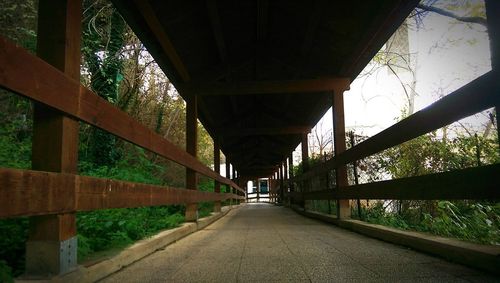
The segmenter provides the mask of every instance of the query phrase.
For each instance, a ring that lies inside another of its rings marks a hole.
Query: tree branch
[[[431,6],[423,5],[424,4],[419,4],[418,3],[417,8],[427,11],[432,12],[455,19],[462,22],[473,23],[479,24],[486,27],[487,26],[487,22],[485,18],[481,17],[465,17],[459,16],[443,9]]]

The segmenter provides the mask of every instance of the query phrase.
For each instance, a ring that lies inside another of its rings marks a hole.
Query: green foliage
[[[17,276],[21,274],[24,270],[25,241],[27,240],[28,232],[28,218],[16,218],[14,219],[0,219],[0,226],[0,278],[8,278],[7,275]],[[0,282],[4,282],[1,279]]]
[[[7,265],[7,262],[3,260],[0,260],[0,282],[9,283],[14,282],[13,277],[11,266]]]
[[[500,241],[500,227],[499,223],[500,211],[500,204],[474,201],[416,201],[401,200],[379,202],[363,208],[362,217],[368,222],[390,226],[403,229],[410,229],[480,243],[498,245]],[[365,180],[379,180],[389,177],[393,179],[416,176],[490,164],[500,163],[500,156],[498,150],[498,137],[488,138],[470,134],[466,135],[460,134],[452,138],[447,138],[445,134],[441,139],[433,132],[384,151],[361,163],[359,169]]]
[[[0,3],[0,34],[15,42],[16,44],[21,46],[32,52],[36,51],[36,39],[37,1],[35,0],[22,1],[12,0],[2,0]]]
[[[12,168],[27,169],[31,168],[31,137],[32,135],[31,104],[28,100],[15,95],[6,91],[0,90],[0,118],[1,123],[0,128],[0,166]]]
[[[90,253],[116,248],[122,248],[136,241],[151,235],[162,230],[176,227],[184,221],[184,216],[180,214],[178,206],[161,206],[159,207],[148,207],[104,210],[78,213],[77,218],[77,225],[79,245],[78,254],[80,260],[84,260]]]
[[[124,154],[120,160],[113,166],[96,166],[90,162],[80,161],[79,166],[80,174],[96,177],[109,178],[118,180],[142,183],[158,185],[162,185],[164,183],[160,177],[164,172],[165,168],[151,161],[148,157],[144,149],[131,145],[124,152]]]
[[[122,248],[140,239],[144,238],[164,229],[174,228],[184,221],[183,211],[180,205],[150,207],[115,209],[78,213],[77,218],[77,227],[79,244],[78,255],[80,262],[96,252]],[[163,185],[161,177],[165,169],[151,160],[143,149],[132,145],[128,145],[121,159],[113,166],[97,166],[88,162],[80,162],[80,172],[85,175],[134,182],[158,185]]]
[[[363,212],[362,213],[364,216],[364,220],[371,223],[377,224],[394,227],[402,229],[409,229],[410,227],[402,216],[396,213],[391,213],[387,212],[386,208],[384,207],[382,202],[377,202],[376,204]],[[355,213],[353,211],[353,216]]]
[[[26,139],[18,140],[17,138],[10,135],[0,135],[0,167],[16,168],[21,169],[29,169],[31,166],[31,139]]]
[[[85,59],[86,66],[90,79],[90,88],[101,97],[114,104],[118,103],[118,96],[119,84],[123,77],[122,71],[123,63],[123,59],[119,54],[124,45],[124,40],[126,25],[124,21],[116,10],[106,1],[97,1],[92,3],[89,1],[85,1],[85,11],[83,24],[82,53]],[[90,141],[86,154],[87,160],[98,166],[113,166],[120,158],[121,152],[118,146],[116,137],[106,132],[96,128],[91,128],[89,137]]]
[[[202,202],[198,203],[198,214],[199,218],[202,218],[210,215],[213,211],[214,207],[214,203],[212,202]],[[203,181],[200,181],[198,185],[198,190],[206,192],[214,192],[214,181],[212,180],[207,180]]]
[[[383,225],[406,230],[413,230],[430,233],[436,235],[455,238],[483,244],[500,245],[500,203],[493,204],[476,202],[460,201],[437,201],[433,215],[430,213],[423,213],[419,215],[423,216],[418,220],[409,216],[410,212],[400,213],[387,210],[383,202],[377,202],[368,208],[362,206],[362,212],[363,220],[371,223]],[[418,214],[420,209],[413,208],[413,212]]]
[[[461,202],[439,201],[437,207],[437,215],[425,214],[425,218],[416,230],[428,232],[439,235],[449,237],[454,237],[465,240],[481,243],[495,245],[500,245],[500,204],[489,204],[476,202],[471,204],[467,202]]]

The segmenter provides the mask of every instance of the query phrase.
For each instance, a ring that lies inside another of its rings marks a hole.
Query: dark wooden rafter
[[[226,63],[222,63],[203,72],[199,73],[193,74],[193,81],[202,82],[210,82],[219,81],[230,77],[231,72],[235,72],[251,65],[255,62],[255,58],[254,54],[249,55],[245,54],[246,55],[235,58],[227,58],[231,60]]]
[[[341,93],[345,90],[349,90],[350,80],[349,78],[324,78],[320,79],[312,79],[281,81],[256,81],[225,83],[200,83],[184,84],[180,86],[180,90],[187,90],[200,96],[237,95],[268,94],[299,94],[303,95],[306,93],[317,92],[334,91],[337,93]]]
[[[288,127],[264,128],[228,128],[218,129],[218,133],[223,136],[244,136],[265,135],[283,135],[300,134],[310,132],[311,128],[310,126],[286,126]]]
[[[354,79],[376,54],[385,42],[397,29],[404,21],[407,16],[416,7],[420,0],[398,0],[396,4],[384,8],[374,19],[371,26],[365,32],[358,41],[357,45],[352,53],[351,57],[344,61],[344,62],[339,73],[342,75],[347,75],[351,74],[351,78]]]
[[[229,66],[227,64],[228,60],[228,56],[226,46],[223,35],[221,26],[220,19],[218,12],[216,0],[206,0],[207,6],[210,22],[219,54],[221,61],[226,65],[226,69],[229,69]]]
[[[256,0],[256,33],[255,66],[255,79],[258,80],[260,76],[260,71],[263,59],[265,42],[267,37],[267,32],[268,12],[269,4],[268,0]]]
[[[189,82],[191,79],[187,69],[178,54],[168,35],[164,30],[154,10],[150,5],[148,1],[137,0],[133,0],[138,10],[145,20],[147,24],[158,41],[163,51],[167,56],[173,65],[183,82]]]
[[[313,7],[310,13],[306,31],[304,35],[304,40],[301,45],[300,52],[301,56],[296,67],[297,70],[296,75],[297,78],[300,77],[301,73],[306,67],[308,63],[315,35],[321,21],[322,14],[325,10],[327,0],[314,0],[313,3]]]
[[[184,63],[178,54],[177,51],[166,32],[163,28],[155,12],[148,2],[149,1],[133,0],[138,10],[144,18],[147,24],[157,39],[163,51],[167,56],[178,74],[184,83],[191,82],[191,77]],[[207,124],[212,125],[214,120],[209,112],[204,110],[205,109],[203,100],[199,99],[198,103],[201,105],[200,110],[201,118],[207,122]],[[194,94],[195,93],[182,91],[181,96],[186,97]],[[213,136],[215,133],[209,133]]]
[[[219,15],[217,5],[215,0],[207,0],[207,7],[211,26],[217,46],[217,48],[222,64],[223,68],[225,71],[225,76],[227,81],[231,81],[231,65],[229,64],[229,60],[225,42],[223,34]],[[238,115],[238,109],[237,104],[234,98],[230,96],[230,101],[232,110],[234,115]]]

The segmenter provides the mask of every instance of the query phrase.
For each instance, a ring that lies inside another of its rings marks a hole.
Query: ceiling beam
[[[319,25],[321,21],[322,15],[326,9],[325,9],[327,2],[326,0],[317,0],[313,2],[313,7],[309,16],[309,20],[307,26],[306,32],[304,35],[304,40],[301,46],[300,52],[301,56],[297,66],[296,67],[298,71],[296,73],[296,77],[300,77],[302,71],[306,68],[309,61],[310,56],[314,38]]]
[[[354,79],[370,61],[373,58],[383,45],[404,21],[411,11],[416,7],[420,0],[398,0],[393,3],[382,8],[382,11],[377,14],[369,28],[368,27],[362,37],[357,40],[358,44],[355,47],[349,58],[345,58],[344,63],[340,71],[340,74],[350,76]]]
[[[324,78],[322,79],[309,79],[301,80],[279,81],[253,81],[237,82],[223,83],[219,82],[205,83],[198,83],[184,84],[180,86],[182,90],[187,90],[202,96],[233,95],[269,94],[280,94],[305,93],[316,92],[335,91],[335,93],[343,93],[344,90],[349,90],[350,82],[350,78]]]
[[[152,32],[158,40],[164,52],[168,57],[179,75],[184,82],[189,82],[191,79],[186,67],[180,58],[177,52],[170,39],[164,30],[153,9],[150,5],[148,1],[134,0],[134,2],[138,10],[145,20]]]
[[[263,128],[221,128],[216,131],[223,136],[244,136],[265,135],[279,135],[300,134],[307,133],[311,131],[311,126],[287,126],[289,127]]]
[[[226,47],[223,35],[219,16],[217,6],[215,0],[207,0],[206,2],[211,26],[217,46],[220,58],[222,62],[227,63],[228,60]]]

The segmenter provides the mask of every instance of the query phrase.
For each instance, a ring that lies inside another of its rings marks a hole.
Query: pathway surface
[[[215,223],[135,263],[103,280],[103,282],[287,282],[452,282],[498,282],[500,278],[496,278],[472,269],[404,248],[360,235],[343,229],[301,216],[286,208],[265,204],[249,204],[233,211]]]

